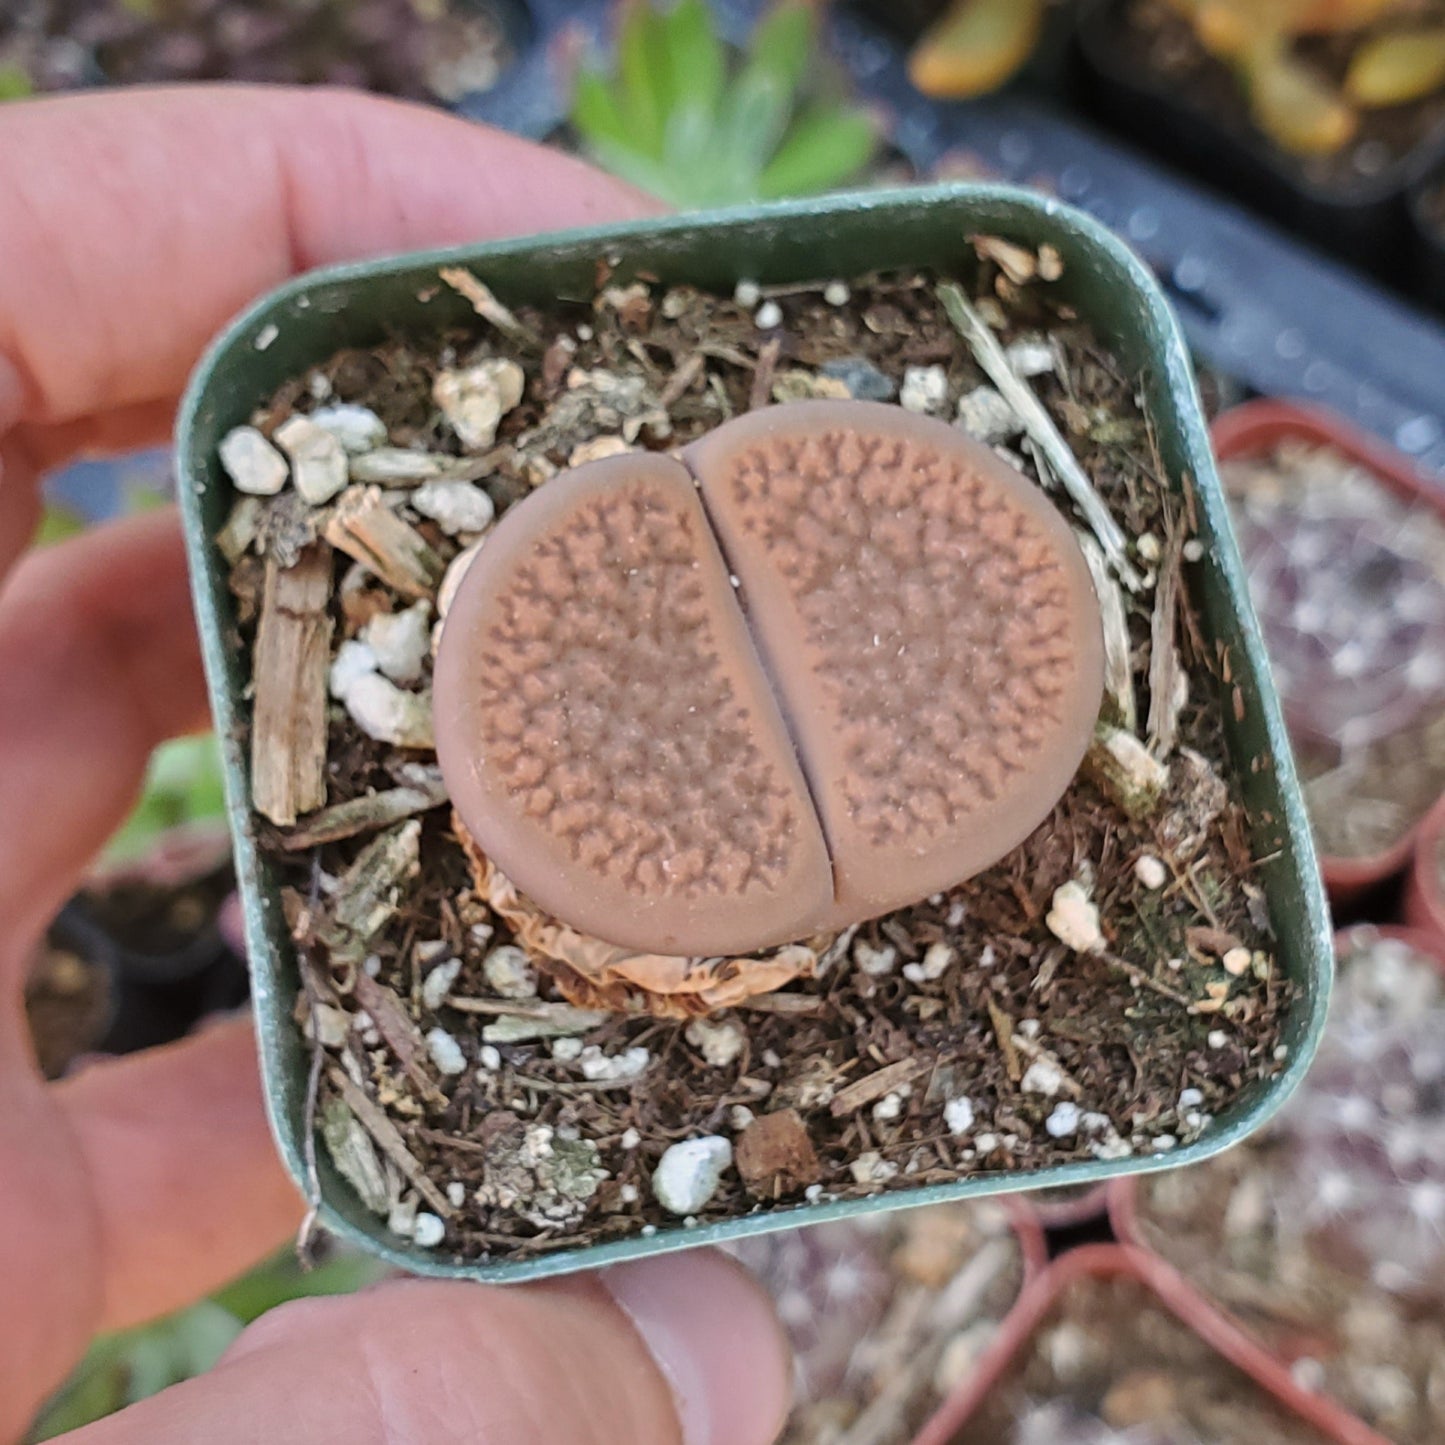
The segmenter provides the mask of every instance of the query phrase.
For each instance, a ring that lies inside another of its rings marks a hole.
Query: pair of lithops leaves
[[[1102,634],[1091,578],[1069,525],[1032,481],[952,426],[878,403],[818,401],[761,409],[726,423],[675,455],[635,453],[584,464],[552,480],[505,515],[464,576],[446,617],[434,685],[438,757],[459,819],[479,849],[537,906],[580,934],[653,957],[734,959],[846,928],[953,886],[1003,857],[1046,817],[1078,769],[1100,707]]]

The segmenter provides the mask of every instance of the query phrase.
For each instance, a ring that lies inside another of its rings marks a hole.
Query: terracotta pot
[[[1429,507],[1445,522],[1445,490],[1426,481],[1404,454],[1326,410],[1289,401],[1262,399],[1244,403],[1222,413],[1212,424],[1210,436],[1219,463],[1268,455],[1283,441],[1297,440],[1329,446],[1372,473],[1386,491],[1409,503]],[[1410,859],[1421,824],[1417,824],[1387,849],[1366,858],[1321,856],[1321,868],[1332,903],[1340,907],[1376,885],[1400,873]]]
[[[1410,936],[1422,950],[1432,953],[1445,969],[1445,889],[1442,885],[1440,858],[1445,827],[1445,796],[1416,828],[1413,837],[1413,857],[1406,883],[1404,902],[1405,921],[1413,932]]]
[[[1133,1244],[1083,1246],[1063,1256],[1028,1284],[972,1376],[946,1401],[916,1436],[913,1445],[949,1445],[1032,1342],[1033,1337],[1061,1297],[1080,1280],[1121,1278],[1134,1281],[1153,1294],[1168,1312],[1249,1378],[1278,1405],[1338,1445],[1390,1445],[1386,1440],[1331,1400],[1300,1387],[1283,1364],[1268,1353],[1234,1321],[1211,1304],[1171,1266],[1151,1252]]]

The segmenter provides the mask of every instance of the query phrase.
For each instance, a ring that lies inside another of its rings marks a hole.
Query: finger
[[[249,1017],[222,1022],[178,1043],[90,1067],[52,1088],[67,1118],[85,1166],[100,1236],[101,1330],[121,1329],[170,1311],[222,1285],[270,1255],[297,1231],[304,1207],[296,1189],[279,1162],[262,1106],[253,1030]]]
[[[0,595],[0,919],[6,934],[0,952],[13,961],[24,953],[75,886],[90,858],[131,808],[153,747],[172,735],[205,726],[206,703],[180,536],[174,513],[166,510],[102,528],[27,557]]]
[[[213,1445],[265,1440],[271,1445],[346,1439],[352,1445],[551,1445],[772,1445],[782,1424],[788,1397],[787,1353],[769,1307],[755,1284],[730,1260],[706,1250],[622,1266],[597,1279],[562,1286],[497,1289],[452,1282],[397,1281],[349,1298],[307,1300],[281,1307],[250,1328],[213,1371],[67,1438],[75,1445],[156,1445],[202,1439]]]
[[[18,478],[33,479],[79,456],[105,456],[169,443],[173,431],[175,406],[174,397],[155,402],[144,402],[86,416],[74,421],[44,427],[19,429],[11,435],[4,450],[5,460]]]
[[[426,108],[346,92],[215,86],[66,97],[0,110],[0,195],[6,198],[0,230],[0,432],[17,423],[34,429],[78,421],[95,413],[171,399],[208,338],[247,301],[297,271],[326,262],[640,214],[656,205],[570,157]]]
[[[4,1304],[0,1311],[0,1442],[19,1440],[36,1409],[60,1383],[91,1340],[99,1306],[99,1247],[79,1151],[53,1098],[32,1068],[22,1014],[0,1014],[0,1141],[0,1274]]]

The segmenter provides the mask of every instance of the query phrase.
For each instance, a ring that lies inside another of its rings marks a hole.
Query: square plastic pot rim
[[[204,511],[206,490],[214,477],[213,434],[220,423],[210,395],[219,378],[256,360],[257,342],[283,320],[311,307],[328,314],[346,310],[348,291],[401,275],[418,276],[445,266],[487,267],[500,261],[575,263],[615,253],[645,272],[651,267],[718,270],[717,262],[696,260],[698,246],[710,241],[709,257],[746,254],[750,242],[787,249],[800,233],[817,233],[820,266],[827,266],[829,244],[863,226],[932,221],[933,211],[956,222],[960,263],[969,260],[964,235],[979,224],[1051,240],[1103,278],[1117,324],[1142,337],[1159,396],[1171,398],[1176,415],[1164,427],[1174,432],[1212,545],[1211,586],[1229,613],[1237,681],[1250,688],[1255,743],[1272,757],[1287,868],[1270,899],[1287,906],[1288,916],[1277,920],[1302,962],[1295,1034],[1284,1067],[1201,1138],[1169,1154],[1083,1160],[1036,1171],[967,1175],[946,1184],[757,1212],[691,1228],[682,1227],[505,1262],[470,1262],[420,1249],[387,1233],[384,1221],[352,1219],[323,1194],[317,1215],[327,1229],[414,1273],[509,1282],[555,1275],[676,1249],[874,1212],[1058,1186],[1086,1185],[1125,1173],[1156,1171],[1201,1159],[1230,1147],[1268,1121],[1298,1084],[1318,1042],[1330,989],[1329,921],[1284,727],[1213,464],[1183,336],[1150,272],[1129,248],[1088,214],[1023,188],[996,184],[956,183],[668,216],[342,264],[296,277],[249,307],[213,342],[194,373],[181,405],[177,435],[181,504],[203,654],[226,765],[227,802],[245,911],[266,1107],[283,1158],[304,1194],[311,1171],[301,1124],[288,1113],[282,1082],[294,997],[269,977],[280,925],[260,882],[263,864],[250,806],[244,722],[226,680],[236,649],[224,620],[224,587]],[[225,426],[246,420],[233,404]],[[926,262],[880,261],[889,270]]]

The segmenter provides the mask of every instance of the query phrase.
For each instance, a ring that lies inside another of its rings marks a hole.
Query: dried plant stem
[[[431,1209],[442,1218],[451,1218],[455,1212],[447,1199],[425,1173],[420,1164],[408,1148],[402,1135],[385,1113],[350,1077],[340,1066],[332,1065],[327,1067],[327,1077],[375,1143],[397,1167]]]
[[[987,324],[956,284],[942,283],[935,290],[947,316],[971,348],[976,360],[1024,425],[1027,436],[1038,447],[1091,528],[1110,566],[1126,587],[1135,592],[1142,590],[1143,580],[1127,559],[1124,534],[1093,486],[1057,427],[1028,383],[1015,370]]]
[[[1116,713],[1114,720],[1127,731],[1134,732],[1137,726],[1137,710],[1125,600],[1117,582],[1110,574],[1103,552],[1091,536],[1079,531],[1077,535],[1081,550],[1091,573],[1100,607],[1105,659],[1105,692]]]
[[[278,846],[288,851],[299,851],[377,831],[439,806],[448,800],[445,786],[438,773],[436,778],[414,786],[403,786],[357,797],[316,812],[295,828],[277,834],[275,840]]]
[[[463,267],[441,267],[438,272],[440,279],[467,300],[477,315],[513,341],[535,341],[535,337],[510,309],[500,302],[490,288],[470,271]]]
[[[1176,641],[1176,623],[1178,611],[1184,538],[1183,528],[1172,528],[1165,547],[1151,621],[1151,651],[1148,677],[1150,702],[1146,727],[1151,750],[1157,758],[1167,758],[1177,743],[1180,717],[1187,695],[1186,675],[1180,661]]]

